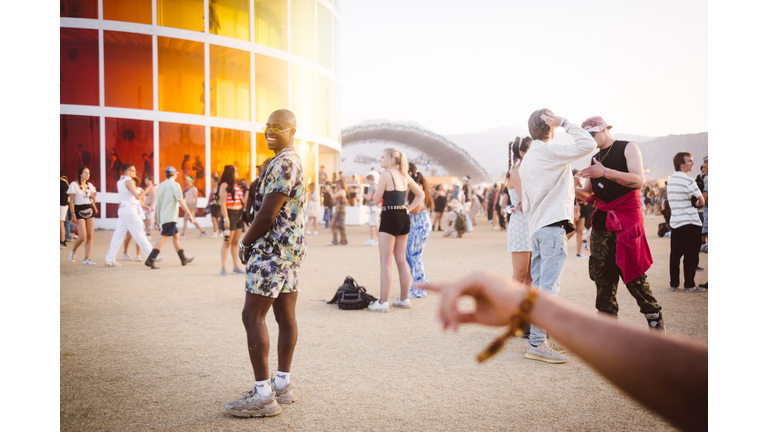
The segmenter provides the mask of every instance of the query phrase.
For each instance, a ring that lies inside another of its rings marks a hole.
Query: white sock
[[[270,384],[270,380],[266,380],[262,381],[255,381],[255,387],[259,396],[263,399],[268,398],[272,393],[271,385]]]
[[[276,371],[275,378],[275,387],[279,389],[281,389],[288,385],[290,382],[290,373],[280,372],[282,371]]]

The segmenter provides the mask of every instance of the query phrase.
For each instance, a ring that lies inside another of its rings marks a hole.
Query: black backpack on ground
[[[364,309],[372,302],[378,300],[378,299],[367,293],[365,288],[361,286],[351,277],[347,276],[343,284],[338,289],[335,296],[327,303],[330,304],[338,303],[339,309],[348,310],[353,310]]]

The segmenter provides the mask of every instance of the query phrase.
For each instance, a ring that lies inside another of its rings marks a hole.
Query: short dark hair
[[[545,123],[541,118],[542,114],[552,113],[552,111],[548,109],[544,108],[545,109],[540,109],[532,113],[528,121],[529,132],[533,140],[542,140],[548,138],[551,130],[550,126]]]
[[[692,159],[692,154],[687,152],[678,152],[673,158],[674,167],[675,171],[681,171],[681,170],[680,166],[685,163],[685,157],[691,157]]]
[[[125,163],[127,164],[123,164],[121,168],[121,172],[123,172],[123,173],[130,168],[134,166],[133,164]]]

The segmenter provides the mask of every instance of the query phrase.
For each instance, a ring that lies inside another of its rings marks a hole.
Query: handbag
[[[379,300],[377,298],[367,293],[366,289],[358,284],[351,276],[347,276],[342,284],[338,289],[335,295],[327,304],[331,304],[338,303],[339,309],[346,310],[360,310],[366,308],[371,302]]]

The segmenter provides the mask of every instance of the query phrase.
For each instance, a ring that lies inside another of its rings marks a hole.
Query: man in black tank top
[[[640,246],[633,240],[640,237],[645,241],[645,233],[639,200],[633,198],[644,182],[642,155],[636,143],[614,139],[609,132],[610,126],[600,117],[591,117],[582,123],[582,128],[591,134],[598,145],[599,152],[593,156],[590,167],[581,171],[580,176],[589,179],[583,188],[575,189],[578,199],[585,200],[594,194],[596,203],[624,203],[611,210],[622,225],[620,230],[609,230],[607,223],[608,212],[595,207],[592,218],[592,231],[590,241],[589,275],[596,285],[596,309],[601,312],[617,318],[619,307],[615,297],[620,276],[630,293],[636,300],[650,327],[664,332],[664,324],[661,314],[661,307],[653,296],[645,272],[652,262],[647,242]],[[639,276],[627,281],[624,273],[617,263],[617,247],[622,250],[624,261],[633,261],[628,265],[623,263],[623,268],[632,268]]]

